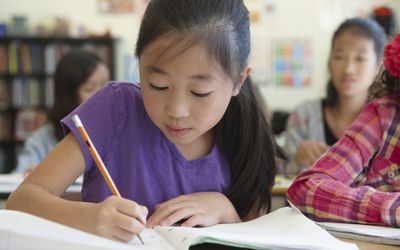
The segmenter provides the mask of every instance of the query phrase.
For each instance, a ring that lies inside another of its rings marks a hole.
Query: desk
[[[22,174],[0,174],[0,209],[3,209],[5,206],[5,202],[8,197],[18,186],[23,180],[24,178]],[[76,194],[79,194],[81,190],[81,179],[78,179],[77,183],[69,187],[65,195],[65,199],[66,198],[72,197],[70,198],[76,197]]]
[[[271,211],[273,211],[277,209],[282,207],[287,206],[286,198],[286,194],[289,187],[292,183],[294,179],[289,179],[281,176],[277,176],[275,179],[275,184],[272,189],[271,194]]]
[[[381,244],[368,242],[356,240],[341,238],[337,238],[343,241],[356,244],[360,250],[400,250],[400,246],[388,245]]]

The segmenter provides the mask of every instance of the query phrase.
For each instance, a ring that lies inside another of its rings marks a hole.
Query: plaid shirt
[[[376,224],[381,224],[400,227],[400,97],[391,96],[378,99],[367,104],[363,109],[356,120],[347,130],[342,138],[334,145],[319,159],[315,162],[313,166],[298,176],[288,191],[288,198],[305,213],[314,220],[321,221],[341,221]]]

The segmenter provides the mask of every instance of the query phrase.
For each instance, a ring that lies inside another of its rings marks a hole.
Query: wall
[[[391,0],[387,1],[383,0],[317,0],[277,0],[275,1],[269,0],[269,2],[275,2],[276,6],[275,13],[271,15],[252,27],[253,41],[269,41],[279,38],[307,38],[311,40],[312,47],[313,63],[312,84],[306,87],[294,88],[279,86],[273,83],[267,83],[266,86],[262,85],[261,90],[272,110],[279,109],[290,110],[304,100],[317,98],[325,95],[325,85],[329,77],[327,66],[327,62],[331,44],[331,37],[333,32],[340,23],[347,18],[357,16],[368,16],[373,8],[377,6],[386,5],[397,11],[397,25],[400,21],[400,0]],[[252,53],[260,53],[259,48]],[[250,10],[253,6],[249,5]],[[267,47],[267,53],[270,52]],[[253,0],[253,3],[258,1]]]
[[[328,78],[327,69],[327,59],[330,47],[331,34],[338,24],[347,17],[358,15],[367,15],[374,6],[388,4],[400,14],[400,0],[394,0],[271,0],[245,0],[250,10],[261,7],[267,3],[274,7],[274,11],[262,17],[262,20],[251,27],[253,43],[266,43],[263,53],[267,59],[269,51],[268,44],[272,39],[281,38],[307,38],[311,40],[313,60],[312,84],[308,87],[298,88],[292,88],[277,86],[272,83],[261,85],[261,90],[271,109],[285,109],[289,110],[304,100],[311,98],[317,98],[324,95],[325,85]],[[117,15],[107,14],[99,14],[97,10],[97,0],[0,0],[0,21],[6,21],[13,15],[18,14],[27,16],[32,25],[56,15],[68,17],[71,21],[73,27],[83,23],[91,30],[104,33],[107,29],[111,30],[112,34],[120,39],[117,64],[117,78],[121,80],[124,76],[124,56],[133,54],[134,46],[140,20],[138,13]],[[261,51],[252,51],[253,56]]]

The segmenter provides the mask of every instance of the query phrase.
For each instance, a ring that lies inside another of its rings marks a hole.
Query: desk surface
[[[0,174],[0,199],[7,199],[7,198],[18,186],[23,180],[24,178],[22,174]],[[67,192],[72,193],[79,193],[81,190],[81,181],[80,181],[75,184],[71,186],[67,189]]]
[[[341,238],[337,238],[343,241],[356,244],[360,250],[400,250],[400,246],[388,245],[374,243],[356,240]]]
[[[273,187],[271,192],[272,196],[284,196],[285,198],[288,189],[292,183],[293,182],[293,178],[288,178],[277,175],[275,179],[275,184]]]

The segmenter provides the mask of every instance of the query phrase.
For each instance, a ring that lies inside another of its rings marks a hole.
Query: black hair
[[[186,41],[187,48],[196,44],[200,44],[204,46],[211,58],[215,59],[235,84],[239,84],[240,74],[246,67],[250,51],[249,13],[242,0],[151,0],[147,8],[142,21],[136,46],[136,55],[139,59],[146,47],[162,36],[168,36],[175,37],[177,42]],[[269,211],[271,204],[271,192],[276,172],[276,156],[283,157],[283,152],[276,144],[262,106],[256,97],[251,79],[247,77],[238,95],[232,97],[224,116],[215,127],[216,142],[225,154],[229,162],[231,173],[231,183],[225,193],[235,207],[238,213],[242,218],[248,214],[254,203],[260,211]]]
[[[374,50],[378,64],[380,63],[383,53],[383,49],[387,41],[385,32],[381,26],[372,19],[362,18],[352,18],[344,21],[337,29],[334,33],[331,43],[331,54],[333,49],[335,39],[340,35],[345,32],[350,32],[355,34],[360,35],[368,39],[373,41],[374,45]],[[331,78],[327,85],[327,96],[325,102],[327,106],[332,107],[336,105],[338,100],[338,95]]]
[[[66,53],[65,53],[56,66],[54,77],[54,104],[49,112],[49,120],[54,128],[56,138],[60,141],[65,136],[60,125],[60,120],[67,115],[80,104],[78,93],[79,87],[84,84],[86,80],[90,77],[100,63],[103,63],[101,59],[96,55],[90,52],[80,49],[73,49]]]

